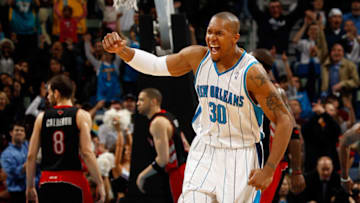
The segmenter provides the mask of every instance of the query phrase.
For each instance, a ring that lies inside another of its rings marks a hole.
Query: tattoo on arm
[[[265,84],[267,80],[268,81],[269,79],[267,77],[262,74],[258,74],[254,76],[250,76],[249,79],[251,79],[258,88]]]
[[[281,99],[278,94],[277,94],[274,92],[272,90],[266,98],[266,104],[270,111],[271,110],[274,114],[275,116],[278,115],[279,112],[287,113],[285,106],[282,104]]]

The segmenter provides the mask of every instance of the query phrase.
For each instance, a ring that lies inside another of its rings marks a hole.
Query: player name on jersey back
[[[72,125],[72,117],[65,117],[61,118],[48,118],[46,121],[46,127],[55,127],[68,126]]]

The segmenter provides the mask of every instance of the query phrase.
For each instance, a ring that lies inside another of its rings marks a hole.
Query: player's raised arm
[[[142,50],[133,48],[126,46],[126,41],[120,37],[118,33],[114,32],[113,33],[107,34],[102,42],[105,51],[119,55],[121,59],[128,63],[132,67],[140,72],[151,75],[158,76],[180,76],[185,74],[191,71],[195,72],[201,60],[204,56],[206,54],[207,48],[202,46],[195,45],[187,47],[183,49],[178,53],[173,54],[166,56],[158,57],[152,54]]]
[[[97,184],[97,188],[100,196],[100,198],[99,202],[104,202],[105,198],[105,192],[104,185],[99,168],[97,164],[95,155],[91,148],[90,128],[91,124],[91,118],[89,113],[82,110],[79,110],[76,117],[77,121],[76,121],[79,129],[80,131],[80,149],[81,153],[90,173],[90,174],[95,180]]]
[[[247,88],[250,94],[259,104],[267,117],[276,124],[275,136],[272,145],[277,147],[272,148],[268,159],[263,169],[263,170],[254,171],[250,177],[249,184],[254,186],[258,189],[265,189],[271,182],[273,174],[277,165],[283,157],[289,142],[294,123],[292,115],[287,108],[275,86],[273,84],[269,79],[264,69],[258,63],[249,69],[246,80]]]

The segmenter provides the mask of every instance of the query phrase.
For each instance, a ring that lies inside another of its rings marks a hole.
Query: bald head
[[[321,180],[329,180],[332,172],[333,172],[333,164],[331,158],[327,156],[320,157],[317,163],[317,170]]]
[[[238,18],[238,17],[233,14],[229,12],[221,12],[216,14],[211,18],[217,18],[228,21],[229,24],[233,32],[237,34],[238,33],[240,32],[240,22]]]

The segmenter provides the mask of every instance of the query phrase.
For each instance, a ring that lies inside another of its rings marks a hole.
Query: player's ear
[[[153,98],[150,100],[152,105],[156,105],[157,104],[157,100],[154,98]]]
[[[59,98],[61,96],[59,91],[56,89],[53,91],[54,95],[55,98]]]
[[[233,41],[235,45],[239,40],[240,38],[240,35],[241,34],[237,33],[233,35],[233,39],[235,41]]]

